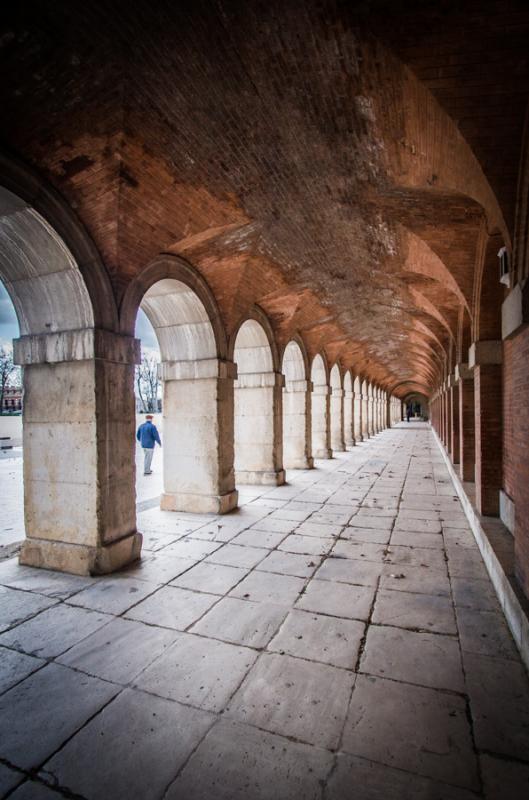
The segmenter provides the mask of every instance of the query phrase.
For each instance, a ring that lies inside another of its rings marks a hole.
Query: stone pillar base
[[[237,484],[247,484],[270,485],[278,486],[284,484],[286,479],[285,474],[285,469],[275,471],[245,470],[240,471],[236,470],[235,475]]]
[[[288,462],[285,466],[286,469],[298,469],[305,470],[314,468],[314,460],[311,456],[310,458],[299,459]]]
[[[332,459],[333,455],[333,453],[332,449],[327,448],[329,449],[317,450],[317,451],[313,453],[313,457],[317,459]]]
[[[168,511],[175,511],[193,513],[205,513],[224,514],[236,509],[238,502],[238,493],[236,489],[230,492],[222,495],[212,495],[177,492],[173,493],[165,492],[161,495],[160,506],[161,510]]]
[[[28,538],[23,543],[19,558],[19,564],[86,576],[112,573],[139,559],[143,538],[141,533],[134,532],[118,540],[99,547],[33,538]]]

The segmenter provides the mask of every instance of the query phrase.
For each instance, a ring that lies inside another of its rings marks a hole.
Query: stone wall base
[[[178,492],[172,493],[164,492],[161,497],[160,504],[160,508],[165,511],[174,511],[194,513],[203,513],[224,514],[236,509],[238,502],[238,493],[236,489],[230,492],[222,495],[210,495]]]
[[[41,539],[29,538],[23,542],[20,554],[19,561],[23,565],[53,570],[80,575],[96,575],[112,573],[139,559],[141,550],[143,536],[139,533],[135,532],[105,546],[95,547]]]
[[[241,484],[272,485],[276,486],[283,485],[286,480],[285,469],[273,471],[247,470],[236,470],[235,476],[236,478],[236,483]]]

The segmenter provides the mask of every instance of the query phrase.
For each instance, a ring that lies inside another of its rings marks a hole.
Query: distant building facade
[[[10,386],[5,388],[2,401],[2,407],[1,409],[2,413],[12,413],[21,411],[22,409],[23,391],[21,386]]]

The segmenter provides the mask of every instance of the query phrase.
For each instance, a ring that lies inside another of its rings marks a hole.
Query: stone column
[[[313,387],[311,381],[301,380],[286,381],[283,396],[283,461],[286,469],[311,469],[314,465],[311,449],[311,394]]]
[[[503,447],[502,408],[503,404],[502,393],[502,340],[491,340],[474,342],[469,351],[469,366],[474,369],[475,413],[475,461],[476,507],[481,514],[489,516],[498,516],[500,492],[502,488],[502,451]]]
[[[350,390],[344,390],[344,439],[346,448],[353,447],[355,443],[354,396],[354,391]]]
[[[368,394],[367,389],[362,391],[361,398],[362,407],[361,420],[361,429],[363,441],[369,438],[369,411]]]
[[[85,329],[23,337],[15,341],[15,361],[23,367],[24,399],[23,422],[25,519],[26,537],[19,557],[22,564],[84,575],[113,572],[140,557],[142,537],[136,530],[135,487],[135,424],[134,369],[139,360],[139,341],[102,330]]]
[[[458,464],[460,459],[460,446],[459,442],[460,430],[459,411],[460,413],[459,400],[459,385],[454,376],[451,377],[450,398],[451,422],[450,426],[451,438],[449,452],[453,464]]]
[[[446,418],[445,422],[446,428],[446,441],[445,446],[448,453],[450,453],[450,449],[452,436],[451,425],[452,420],[451,401],[451,386],[450,377],[446,379],[445,388],[445,410]]]
[[[462,482],[473,482],[475,477],[475,420],[474,397],[474,374],[467,364],[459,364],[456,368],[456,377],[458,381],[459,397],[459,446],[460,450],[459,461],[459,472]]]
[[[362,392],[354,392],[354,432],[355,444],[363,441],[362,426],[362,409],[363,405],[362,400]]]
[[[369,435],[374,436],[376,432],[375,427],[375,405],[374,390],[372,386],[369,392],[369,413],[368,417],[369,421]]]
[[[330,403],[331,444],[332,451],[341,452],[345,451],[344,432],[344,393],[342,388],[331,388]]]
[[[312,451],[314,458],[332,458],[332,450],[330,444],[330,387],[325,385],[315,385],[312,392]]]
[[[266,371],[261,373],[243,373],[235,382],[235,471],[237,483],[282,485],[285,481],[285,474],[282,461],[282,390],[284,383],[284,376],[280,373]]]
[[[236,376],[236,365],[213,358],[196,361],[165,362],[160,365],[160,377],[163,382],[163,441],[164,489],[161,499],[162,510],[201,513],[225,513],[236,507],[238,496],[235,486],[233,463],[234,459],[233,443],[234,439],[234,380]]]

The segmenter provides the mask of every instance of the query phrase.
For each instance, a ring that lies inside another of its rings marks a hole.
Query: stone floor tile
[[[356,664],[361,641],[364,634],[365,627],[364,623],[354,620],[320,615],[315,613],[295,609],[290,612],[274,637],[268,645],[267,649],[274,652],[286,653],[292,656],[320,662],[347,669],[353,669]]]
[[[360,560],[356,561],[342,557],[331,557],[326,558],[314,576],[321,580],[333,581],[370,586],[377,584],[383,569],[384,565]]]
[[[391,537],[391,547],[398,546],[412,547],[431,548],[442,551],[444,551],[444,543],[443,536],[437,533],[411,532],[398,530],[394,530]]]
[[[52,598],[65,599],[94,583],[94,578],[85,577],[23,566],[18,563],[18,558],[11,558],[0,562],[0,585],[4,585],[14,589],[18,589],[48,596]]]
[[[433,569],[429,567],[398,564],[384,564],[380,584],[381,588],[402,591],[450,597],[450,583],[445,570]]]
[[[159,551],[172,544],[177,542],[181,538],[187,535],[183,532],[177,535],[154,531],[156,532],[143,532],[142,550],[142,554],[152,554]]]
[[[314,556],[319,556],[326,555],[330,550],[334,543],[332,539],[312,536],[307,536],[295,534],[291,534],[285,538],[283,542],[279,545],[278,550],[287,552],[303,554]]]
[[[466,706],[463,698],[431,689],[368,676],[358,675],[344,729],[342,748],[345,752],[440,781],[473,790],[479,789],[476,758],[473,751],[471,733],[466,714]]]
[[[418,532],[436,534],[434,533],[441,534],[441,524],[439,520],[425,519],[421,520],[398,515],[394,530],[412,532]]]
[[[344,539],[355,542],[376,543],[385,545],[389,542],[391,535],[391,531],[387,530],[360,528],[345,527],[340,535],[340,539]]]
[[[234,539],[239,533],[241,526],[236,525],[226,524],[222,517],[217,520],[210,522],[198,529],[192,532],[192,538],[217,543],[226,543]],[[249,521],[241,527],[247,527],[250,523]]]
[[[179,630],[184,630],[198,619],[219,600],[217,595],[201,593],[174,586],[164,586],[126,613],[126,618],[135,620],[149,624]]]
[[[8,630],[12,626],[17,625],[44,610],[56,604],[58,601],[52,598],[30,592],[4,587],[0,587],[0,632]]]
[[[263,654],[247,676],[227,708],[229,716],[267,730],[326,748],[335,748],[338,744],[350,694],[355,678],[353,673],[326,665],[306,661],[285,655]]]
[[[161,552],[165,555],[169,555],[181,558],[196,560],[200,560],[213,553],[221,547],[223,543],[216,541],[207,541],[203,539],[193,538],[191,534],[163,548]]]
[[[472,792],[443,783],[437,782],[425,777],[361,758],[342,753],[337,756],[336,767],[331,774],[325,789],[325,800],[476,800],[476,795]]]
[[[0,644],[10,647],[28,654],[45,658],[53,658],[64,652],[77,643],[111,621],[112,617],[104,614],[70,606],[65,604],[59,604],[44,611],[37,616],[13,628],[0,636]]]
[[[330,590],[328,581],[314,579],[310,581],[305,591],[299,598],[296,604],[297,608],[338,617],[367,621],[369,616],[376,588],[372,586],[355,586],[343,583],[335,583]]]
[[[200,620],[192,628],[190,632],[257,649],[264,648],[272,637],[287,614],[288,607],[270,603],[254,602],[233,597],[225,597]]]
[[[27,677],[34,672],[39,669],[46,663],[44,660],[37,658],[2,647],[0,647],[0,695],[4,692]]]
[[[458,641],[455,637],[443,635],[410,631],[391,627],[371,625],[368,630],[365,646],[360,665],[360,670],[365,673],[433,688],[463,692],[465,687]]]
[[[67,743],[65,747],[45,764],[41,772],[43,777],[52,777],[63,787],[90,800],[112,797],[112,800],[141,800],[163,796],[165,789],[196,747],[216,718],[208,712],[187,707],[172,701],[129,689],[124,691]]]
[[[160,658],[140,675],[136,681],[137,687],[162,697],[204,709],[216,712],[223,710],[232,695],[256,659],[257,654],[251,650],[200,636],[185,633],[179,635],[172,647]]]
[[[82,607],[109,614],[119,615],[139,602],[156,589],[156,585],[149,582],[137,580],[132,578],[107,578],[102,579],[70,598],[68,604]]]
[[[369,515],[367,515],[360,517],[357,514],[350,522],[350,527],[368,528],[373,528],[381,530],[391,530],[394,523],[392,518]]]
[[[287,519],[268,516],[254,523],[249,530],[257,530],[275,533],[282,533],[287,534],[297,527],[297,523]]]
[[[438,510],[431,508],[424,508],[422,509],[408,508],[403,502],[399,508],[399,518],[404,519],[404,518],[408,519],[431,520],[437,521],[440,517],[440,513]]]
[[[235,545],[250,546],[261,548],[274,549],[283,541],[288,534],[286,532],[280,533],[251,528],[240,533],[232,540]]]
[[[462,650],[475,654],[518,661],[519,654],[503,614],[492,611],[459,607],[457,611],[457,619]]]
[[[11,790],[20,784],[25,778],[24,774],[13,769],[3,764],[0,764],[0,796],[3,797]]]
[[[223,564],[229,566],[252,568],[266,557],[270,551],[266,549],[247,546],[239,546],[231,544],[227,544],[206,559],[206,563],[212,563]]]
[[[519,759],[529,762],[529,679],[521,662],[486,657],[463,652],[463,659],[477,749]]]
[[[304,579],[288,575],[281,575],[273,573],[254,570],[239,584],[230,592],[230,596],[262,602],[276,603],[280,605],[293,605],[305,584]]]
[[[188,570],[196,563],[196,559],[181,558],[165,554],[163,550],[152,554],[148,557],[144,557],[127,569],[120,572],[118,577],[130,577],[138,580],[142,580],[159,585],[170,582],[178,576]]]
[[[206,800],[210,798],[219,800],[321,800],[321,788],[333,765],[332,753],[308,745],[290,741],[273,734],[233,721],[222,719],[212,729],[193,755],[181,774],[168,790],[165,800]]]
[[[78,729],[119,691],[119,687],[67,668],[58,664],[49,664],[0,697],[0,756],[15,766],[26,769],[35,768],[59,748]]]
[[[438,570],[446,570],[446,565],[444,553],[427,547],[415,546],[407,547],[399,545],[394,545],[391,540],[385,561],[389,564],[401,566],[424,566],[434,568]]]
[[[122,684],[130,682],[138,673],[159,656],[173,643],[177,634],[172,631],[143,624],[130,620],[118,618],[113,620],[58,658],[58,662],[102,679]]]
[[[476,580],[465,578],[452,577],[451,582],[455,607],[466,607],[479,609],[485,611],[494,611],[501,612],[501,607],[494,589],[490,581]]]
[[[58,799],[65,796],[42,783],[33,780],[28,780],[19,787],[10,797],[15,798],[15,800],[60,800]]]
[[[311,577],[321,562],[321,557],[281,551],[282,550],[273,550],[256,568],[257,571],[264,571],[300,577]]]
[[[311,517],[310,519],[303,523],[296,529],[296,533],[299,535],[333,539],[339,535],[343,526],[335,523],[313,522]]]
[[[523,764],[483,754],[480,756],[481,770],[483,779],[485,800],[515,800],[529,797],[529,763]]]
[[[457,528],[443,528],[443,537],[446,547],[449,549],[460,547],[464,547],[477,550],[477,544],[471,531]]]
[[[355,518],[360,520],[366,516],[373,517],[387,517],[392,519],[396,519],[396,513],[393,507],[381,507],[377,508],[369,507],[364,507],[362,506],[359,510],[355,516]]]
[[[348,540],[338,539],[335,544],[332,551],[333,556],[342,556],[350,559],[371,561],[377,563],[382,563],[386,553],[386,546],[381,544],[375,543],[356,542]]]
[[[226,593],[238,583],[247,575],[249,568],[241,568],[212,563],[203,561],[185,573],[179,576],[176,580],[172,581],[171,585],[189,589],[196,591],[205,592],[218,595],[222,595]]]
[[[480,554],[478,550],[454,546],[455,547],[447,547],[448,563],[448,567],[451,577],[458,577],[474,579],[489,580],[488,574]]]
[[[397,592],[379,588],[372,618],[373,623],[415,630],[421,630],[453,635],[457,635],[457,630],[453,607],[449,598],[441,596],[413,593],[401,591]]]

